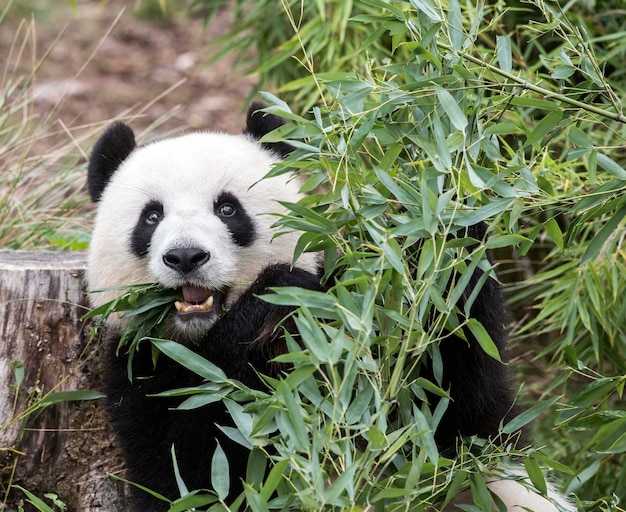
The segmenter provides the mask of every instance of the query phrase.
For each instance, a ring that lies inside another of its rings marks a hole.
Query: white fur
[[[528,486],[515,479],[506,480],[491,478],[485,478],[488,489],[502,501],[506,507],[507,512],[576,512],[576,507],[561,494],[549,483],[547,495],[549,499],[533,491],[527,473],[522,469],[515,469],[510,471],[512,477],[523,480]],[[473,504],[472,494],[469,490],[459,494],[442,512],[453,512],[462,510],[458,505],[468,505]],[[492,510],[497,512],[498,508],[492,499]]]
[[[270,226],[278,219],[270,214],[286,211],[277,201],[297,201],[300,197],[298,181],[289,176],[263,179],[277,160],[272,154],[262,149],[259,143],[244,136],[210,133],[194,133],[152,143],[134,150],[113,175],[100,200],[91,243],[87,279],[90,291],[156,281],[166,287],[181,286],[180,276],[162,262],[162,255],[166,249],[181,245],[202,247],[212,256],[193,285],[214,289],[230,288],[227,298],[227,307],[254,281],[256,276],[270,263],[291,263],[299,233],[290,233],[274,238],[275,232]],[[256,238],[249,247],[235,245],[225,225],[214,213],[214,200],[224,190],[236,196],[256,225]],[[155,231],[147,256],[140,258],[131,251],[130,242],[134,228],[145,205],[154,199],[164,205],[164,218]],[[305,252],[298,260],[297,267],[312,272],[317,272],[317,255]],[[92,303],[97,306],[109,301],[122,292],[92,293]]]

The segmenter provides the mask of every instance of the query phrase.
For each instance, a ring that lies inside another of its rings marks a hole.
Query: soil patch
[[[173,16],[165,20],[141,18],[133,8],[133,3],[120,0],[78,2],[78,12],[70,11],[69,2],[60,1],[35,17],[34,50],[37,61],[49,52],[37,74],[34,88],[36,113],[43,116],[58,105],[58,119],[70,129],[118,118],[128,120],[137,132],[156,125],[158,133],[191,128],[239,132],[242,126],[247,97],[253,90],[255,79],[234,68],[231,59],[225,58],[207,66],[215,47],[209,44],[231,27],[230,11],[222,9],[206,28],[202,17]],[[19,30],[20,17],[14,13],[3,24],[0,39],[0,60],[7,61],[11,46]],[[16,65],[25,69],[33,65],[29,58],[21,57]]]

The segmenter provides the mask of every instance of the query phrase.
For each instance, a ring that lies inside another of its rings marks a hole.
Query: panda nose
[[[188,274],[204,264],[210,259],[210,253],[199,248],[193,247],[191,248],[182,248],[172,249],[166,252],[163,256],[163,260],[165,265],[183,274]]]

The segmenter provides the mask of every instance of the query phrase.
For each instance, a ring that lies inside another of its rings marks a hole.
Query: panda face
[[[183,300],[176,303],[176,310],[170,322],[173,338],[194,340],[202,336],[270,263],[291,263],[298,233],[277,236],[272,226],[276,218],[270,214],[285,212],[279,201],[297,201],[300,196],[297,181],[284,176],[263,179],[277,158],[255,141],[243,136],[208,133],[197,133],[161,141],[133,150],[107,179],[100,198],[91,245],[87,277],[90,289],[98,290],[149,282],[156,282],[167,288],[181,289]],[[305,254],[297,262],[298,267],[315,273],[318,262],[314,254]],[[119,290],[93,294],[92,301],[97,305],[110,301]]]

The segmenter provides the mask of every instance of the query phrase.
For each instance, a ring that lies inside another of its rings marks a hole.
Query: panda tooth
[[[214,301],[214,296],[209,296],[203,303],[199,304],[192,304],[184,302],[178,301],[175,302],[175,307],[178,312],[184,312],[182,313],[197,311],[209,311],[213,307]]]

